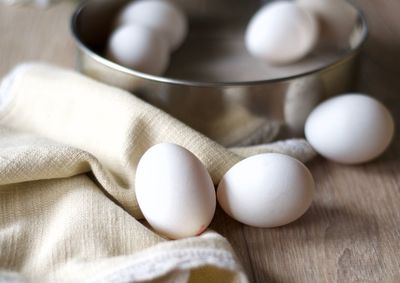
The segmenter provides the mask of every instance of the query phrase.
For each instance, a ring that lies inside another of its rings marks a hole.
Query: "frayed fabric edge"
[[[127,260],[127,264],[107,274],[102,275],[89,281],[88,283],[123,282],[132,282],[153,280],[165,276],[173,271],[177,277],[181,272],[182,277],[188,279],[191,269],[207,266],[211,266],[238,274],[239,283],[247,283],[249,282],[244,272],[231,253],[224,251],[207,248],[184,248],[175,251],[161,252],[156,252],[143,258],[134,258]],[[183,282],[188,282],[184,279]]]

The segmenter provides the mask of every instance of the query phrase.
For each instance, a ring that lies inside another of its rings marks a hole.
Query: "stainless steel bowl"
[[[83,73],[98,80],[127,90],[167,112],[201,132],[224,145],[239,145],[263,143],[279,136],[302,136],[305,119],[314,106],[324,97],[341,93],[350,90],[354,79],[356,57],[367,37],[367,24],[361,13],[349,3],[349,9],[354,9],[358,16],[357,24],[345,48],[341,49],[316,51],[300,62],[286,66],[270,66],[253,58],[246,52],[243,41],[243,35],[249,19],[259,7],[267,1],[241,0],[236,1],[222,0],[174,0],[185,11],[189,19],[189,34],[182,47],[172,54],[170,66],[164,76],[155,76],[126,68],[103,57],[109,35],[113,29],[116,15],[128,1],[91,0],[81,3],[72,17],[71,26],[78,48],[78,69]]]

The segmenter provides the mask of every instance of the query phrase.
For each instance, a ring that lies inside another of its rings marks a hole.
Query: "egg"
[[[137,200],[140,208],[145,218],[155,231],[171,239],[177,239],[197,235],[203,232],[212,220],[215,211],[216,203],[216,198],[214,186],[210,176],[205,167],[197,157],[186,149],[178,145],[169,143],[162,143],[154,146],[147,150],[141,158],[138,164],[135,179],[135,188]]]
[[[218,201],[223,210],[233,218],[247,225],[264,228],[280,226],[287,224],[297,219],[304,214],[311,204],[314,190],[314,181],[312,176],[308,169],[299,161],[286,155],[274,153],[266,153],[253,156],[243,160],[236,164],[226,172],[218,186],[217,195]]]
[[[394,122],[392,117],[388,110],[379,102],[375,98],[360,94],[348,94],[329,99],[316,107],[311,113],[307,119],[305,126],[305,134],[307,139],[317,152],[328,159],[341,163],[350,164],[362,163],[368,161],[377,157],[387,148],[391,141],[394,133]]]
[[[350,5],[347,1],[341,0],[297,0],[297,3],[302,7],[316,16],[320,23],[321,29],[319,45],[326,47],[347,48],[349,47],[351,35],[356,25],[357,19],[357,13],[355,8]]]
[[[135,25],[127,25],[117,28],[112,34],[108,43],[107,54],[107,58],[126,67],[142,72],[155,75],[161,75],[166,70],[169,60],[169,54],[167,45],[163,38],[156,33],[147,28]]]
[[[164,36],[168,44],[169,50],[176,50],[182,43],[187,35],[188,25],[187,20],[182,10],[177,6],[169,1],[157,0],[143,0],[139,1],[134,1],[125,6],[119,16],[117,21],[119,25],[132,24],[145,26],[157,32],[162,36]]]
[[[245,34],[245,44],[248,50],[253,56],[258,57],[270,63],[279,64],[291,63],[300,59],[307,55],[313,48],[317,40],[318,34],[318,25],[315,17],[294,3],[289,1],[276,1],[262,7],[251,19]]]

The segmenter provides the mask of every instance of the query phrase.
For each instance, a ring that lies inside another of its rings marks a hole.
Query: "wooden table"
[[[212,227],[227,237],[234,247],[252,281],[259,282],[400,282],[400,141],[397,135],[393,144],[386,154],[374,162],[359,166],[348,166],[340,165],[318,158],[309,164],[317,184],[317,193],[311,209],[299,220],[282,228],[272,229],[257,229],[244,226],[230,219],[219,211]],[[43,60],[69,67],[74,67],[74,44],[69,33],[68,20],[73,8],[72,3],[61,3],[44,10],[27,7],[14,7],[0,6],[0,77],[7,73],[17,63],[29,60]],[[400,115],[400,0],[357,0],[356,2],[366,14],[370,28],[370,36],[362,57],[357,86],[357,91],[368,93],[377,97],[389,106],[397,121],[397,133],[399,133]]]

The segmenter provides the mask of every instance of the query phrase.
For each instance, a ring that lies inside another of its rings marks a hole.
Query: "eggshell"
[[[307,119],[305,127],[305,134],[307,139],[317,152],[329,159],[340,163],[353,164],[365,162],[370,160],[378,156],[387,148],[391,141],[394,133],[394,122],[388,110],[379,102],[375,99],[361,94],[348,94],[329,99],[316,107],[311,113]]]
[[[210,176],[203,164],[190,151],[176,144],[162,143],[154,146],[147,150],[140,160],[137,167],[135,183],[136,197],[141,210],[148,223],[159,233],[173,239],[177,239],[197,235],[203,232],[212,220],[215,211],[216,203],[216,199],[214,186]]]
[[[161,36],[144,27],[132,25],[127,25],[117,28],[112,34],[108,44],[107,57],[111,60],[124,66],[142,72],[155,75],[161,75],[167,67],[169,60],[169,56],[167,44]]]
[[[297,0],[297,3],[302,7],[316,16],[320,23],[321,28],[319,45],[323,47],[329,46],[339,48],[347,48],[349,47],[351,35],[356,25],[357,19],[357,13],[355,8],[350,5],[347,1],[341,0]]]
[[[187,20],[182,10],[177,6],[169,1],[155,0],[144,0],[140,1],[134,1],[125,6],[118,18],[118,24],[121,25],[130,24],[141,25],[156,31],[162,36],[164,36],[168,44],[169,49],[174,50],[180,46],[186,37],[188,26]]]
[[[309,13],[294,3],[289,1],[276,1],[262,7],[252,18],[247,28],[245,36],[245,43],[248,50],[251,54],[268,62],[278,64],[290,63],[300,59],[307,55],[313,48],[317,40],[318,34],[318,27],[317,22],[313,15]]]
[[[314,183],[312,175],[309,171],[301,162],[286,155],[273,153],[267,153],[253,156],[243,160],[232,167],[223,177],[218,187],[217,194],[218,202],[226,213],[235,219],[247,225],[265,228],[266,227],[274,227],[287,224],[295,220],[305,213],[312,201],[314,189]]]

